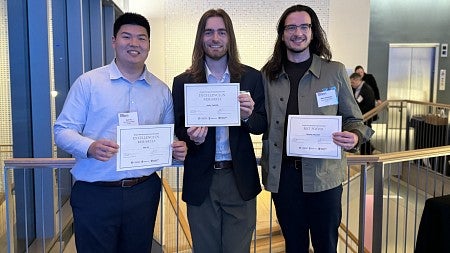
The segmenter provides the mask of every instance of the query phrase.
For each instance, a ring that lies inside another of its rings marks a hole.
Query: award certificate
[[[341,147],[335,144],[332,139],[332,132],[341,132],[342,120],[342,116],[298,115],[289,115],[288,121],[286,145],[287,155],[292,156],[314,158],[337,159],[341,159]]]
[[[238,101],[239,89],[239,83],[216,83],[212,84],[204,83],[198,83],[194,84],[185,84],[184,88],[185,96],[185,127],[196,126],[240,126],[240,106]]]
[[[157,167],[171,166],[172,162],[172,149],[171,145],[174,137],[174,124],[163,124],[159,125],[143,125],[117,126],[117,142],[119,146],[119,150],[117,156],[117,171],[133,170]]]

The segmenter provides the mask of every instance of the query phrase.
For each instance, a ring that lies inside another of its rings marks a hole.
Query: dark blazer
[[[374,92],[371,87],[366,83],[364,81],[360,91],[359,96],[355,98],[360,109],[363,115],[369,111],[375,107],[375,97]],[[365,123],[369,126],[371,126],[371,124],[374,119],[370,119]],[[352,91],[355,92],[355,90]]]
[[[229,127],[229,139],[231,152],[233,163],[233,171],[241,197],[245,200],[250,200],[257,196],[261,191],[261,187],[254,150],[250,134],[261,134],[267,130],[267,119],[264,104],[264,92],[262,82],[262,77],[259,71],[246,65],[245,70],[240,80],[231,80],[232,83],[240,83],[240,90],[250,91],[251,96],[255,103],[253,111],[247,122],[241,121],[241,126],[233,126]],[[173,82],[172,93],[174,105],[175,125],[175,133],[178,138],[186,142],[188,147],[188,151],[184,163],[184,170],[182,199],[189,204],[194,205],[201,205],[208,194],[214,172],[215,152],[215,144],[216,127],[208,127],[208,132],[204,143],[197,145],[189,138],[185,125],[184,88],[184,83],[193,83],[192,76],[185,72],[175,77]],[[204,83],[207,83],[205,75]]]
[[[375,98],[376,100],[380,100],[380,95],[376,80],[372,74],[365,73],[363,77],[362,78],[363,81],[371,87],[374,93]]]

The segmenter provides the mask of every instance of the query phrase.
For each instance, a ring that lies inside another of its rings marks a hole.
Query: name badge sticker
[[[337,105],[338,103],[338,99],[336,93],[336,88],[334,85],[333,87],[325,88],[321,91],[316,93],[317,103],[318,103],[318,107],[321,107],[333,105]]]
[[[138,121],[138,117],[137,112],[132,112],[128,113],[119,113],[118,116],[119,122],[119,126],[129,126],[133,125],[137,126],[139,124]]]

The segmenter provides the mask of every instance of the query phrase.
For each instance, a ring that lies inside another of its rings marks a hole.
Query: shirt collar
[[[322,64],[322,60],[321,59],[318,55],[312,54],[311,54],[313,58],[312,61],[311,65],[309,69],[309,70],[312,74],[318,78],[320,77],[320,72]]]
[[[125,80],[125,78],[118,68],[117,63],[116,65],[115,59],[113,59],[110,65],[109,71],[110,73],[110,79],[113,80],[114,80],[122,78]],[[146,65],[144,65],[144,70],[140,77],[139,76],[138,80],[143,80],[149,85],[151,84],[150,79],[151,81],[151,75],[150,73],[147,69]]]
[[[364,83],[363,80],[357,87],[358,88],[354,89],[360,91]]]
[[[206,77],[209,83],[209,79],[210,81],[212,77],[213,80],[217,80],[219,82],[229,82],[230,80],[227,81],[227,77],[229,79],[230,74],[229,72],[228,65],[221,79],[219,80],[214,76],[206,63],[205,61],[205,63]]]

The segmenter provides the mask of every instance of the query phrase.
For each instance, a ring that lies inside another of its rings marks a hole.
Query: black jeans
[[[273,200],[275,205],[278,221],[281,227],[285,242],[287,253],[309,253],[310,233],[313,247],[315,253],[335,253],[337,249],[338,231],[342,216],[341,198],[342,196],[342,185],[322,192],[310,193],[303,192],[302,187],[302,174],[301,169],[296,169],[293,163],[283,164],[280,179],[280,184],[278,193],[272,193]]]

